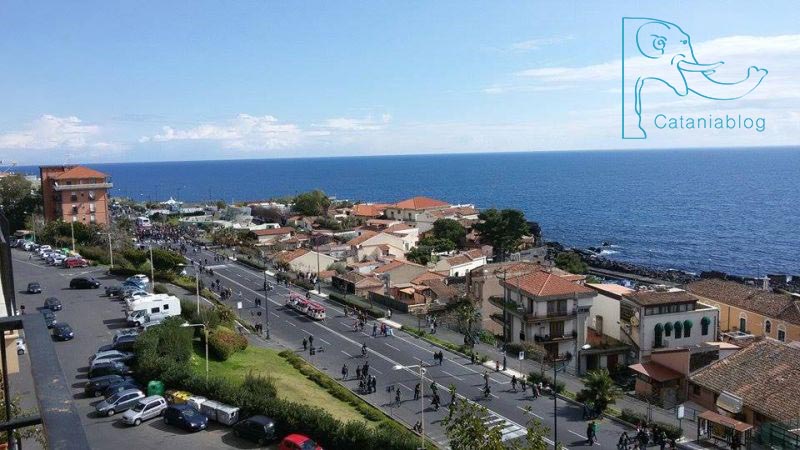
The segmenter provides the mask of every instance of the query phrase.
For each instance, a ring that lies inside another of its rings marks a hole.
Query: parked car
[[[144,398],[140,400],[130,409],[123,414],[122,418],[122,422],[130,425],[139,426],[142,422],[161,415],[167,407],[168,405],[164,397],[157,395],[152,395]]]
[[[42,309],[41,312],[44,318],[46,324],[49,329],[54,327],[54,326],[57,322],[55,313],[48,309]]]
[[[318,446],[311,438],[300,434],[290,434],[283,439],[279,445],[278,450],[322,450],[322,447]]]
[[[104,375],[91,378],[89,380],[84,387],[84,392],[87,397],[96,397],[102,395],[105,390],[111,385],[123,381],[135,381],[130,377],[114,374],[109,375]]]
[[[233,426],[234,434],[239,437],[255,442],[262,446],[277,439],[275,428],[275,424],[273,420],[263,415],[257,415],[240,421]]]
[[[95,289],[100,287],[101,283],[91,278],[78,277],[80,278],[75,278],[70,281],[70,289],[88,289],[92,288]]]
[[[47,262],[49,265],[53,265],[55,266],[63,264],[66,259],[66,256],[60,253],[56,253],[58,252],[52,254],[48,257]]]
[[[52,252],[52,247],[49,245],[41,245],[43,246],[39,246],[36,250],[37,253],[40,257],[49,252]]]
[[[113,341],[112,346],[112,350],[125,351],[132,351],[138,335],[123,335]]]
[[[137,389],[130,389],[118,393],[102,401],[96,405],[96,412],[101,415],[112,416],[117,412],[125,411],[131,408],[140,400],[145,397],[144,393]]]
[[[100,362],[115,361],[127,362],[134,358],[134,354],[130,352],[123,352],[115,350],[109,350],[111,351],[98,352],[91,356],[89,361],[91,365]]]
[[[50,297],[46,298],[43,306],[51,311],[58,311],[62,310],[62,304],[58,298],[54,297]]]
[[[82,258],[78,257],[72,257],[64,259],[64,266],[67,268],[81,268],[88,267],[88,261]]]
[[[103,397],[108,398],[119,392],[126,391],[124,390],[138,389],[140,390],[141,386],[136,383],[135,380],[127,379],[122,381],[111,383],[102,393]]]
[[[74,338],[74,332],[70,326],[66,323],[58,323],[53,326],[53,335],[56,340],[65,341],[70,340]]]
[[[146,275],[142,274],[137,274],[128,278],[126,281],[130,280],[132,281],[136,281],[140,283],[145,285],[149,284],[149,279]]]
[[[164,412],[164,423],[170,425],[178,426],[188,431],[199,431],[207,428],[208,424],[208,418],[187,404],[174,404],[167,407]]]
[[[121,286],[106,286],[105,289],[105,294],[110,297],[117,297],[122,295],[123,291],[123,287]]]
[[[105,375],[127,375],[131,373],[131,371],[128,366],[123,363],[116,361],[111,361],[109,362],[104,362],[91,366],[88,373],[88,378],[93,378]]]
[[[31,294],[35,294],[42,293],[42,289],[40,284],[37,282],[32,282],[27,284],[27,293]]]

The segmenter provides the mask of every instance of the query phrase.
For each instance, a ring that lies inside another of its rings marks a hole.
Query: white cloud
[[[543,47],[551,46],[574,39],[573,35],[569,35],[565,36],[560,36],[545,38],[540,38],[527,40],[514,43],[508,48],[512,51],[521,52],[540,50]]]
[[[315,124],[314,127],[323,128],[331,130],[344,131],[373,131],[383,129],[391,120],[391,114],[382,114],[381,119],[374,119],[371,115],[363,119],[341,117],[328,119],[321,124]]]
[[[0,148],[9,149],[29,149],[46,150],[59,148],[78,149],[113,149],[120,148],[118,144],[98,140],[101,131],[100,126],[85,124],[76,116],[60,117],[46,114],[30,123],[24,130],[0,134]]]
[[[181,130],[168,126],[164,126],[161,133],[150,137],[146,136],[139,139],[139,143],[201,140],[218,142],[225,148],[247,150],[288,148],[297,144],[302,140],[303,134],[298,125],[287,123],[280,123],[274,116],[254,116],[247,114],[239,114],[236,118],[224,124],[207,123],[191,128]]]

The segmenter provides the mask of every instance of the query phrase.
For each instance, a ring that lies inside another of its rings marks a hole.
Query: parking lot
[[[73,290],[68,288],[70,279],[80,276],[94,277],[104,285],[117,284],[122,280],[104,274],[105,268],[82,268],[68,269],[47,265],[35,257],[29,261],[29,252],[14,250],[14,278],[18,305],[24,305],[26,314],[38,314],[46,298],[52,296],[59,298],[63,305],[63,310],[56,313],[58,322],[68,322],[75,331],[75,339],[64,342],[54,342],[61,366],[67,379],[71,382],[76,407],[79,412],[90,445],[96,449],[123,449],[127,448],[148,449],[184,448],[203,449],[234,448],[257,448],[256,444],[235,437],[230,429],[210,421],[208,430],[190,434],[172,426],[166,426],[160,418],[153,419],[137,427],[130,427],[120,423],[120,414],[110,417],[96,417],[93,406],[102,399],[84,397],[83,387],[87,379],[88,359],[102,345],[111,343],[112,337],[117,330],[127,327],[120,302],[106,297],[103,289]],[[25,289],[30,281],[38,281],[44,291],[40,294],[26,294]],[[25,366],[26,361],[22,360],[20,365]]]

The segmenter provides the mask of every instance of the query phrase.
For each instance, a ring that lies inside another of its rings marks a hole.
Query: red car
[[[319,446],[310,438],[300,434],[290,434],[282,440],[278,448],[280,450],[324,450]]]
[[[66,268],[88,267],[88,263],[85,259],[81,258],[69,258],[65,260],[64,264]]]

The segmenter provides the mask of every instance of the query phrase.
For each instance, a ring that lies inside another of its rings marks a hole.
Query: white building
[[[426,197],[415,197],[388,206],[383,213],[387,218],[413,222],[417,221],[417,216],[427,211],[449,208],[450,204],[442,201]]]
[[[447,258],[443,258],[436,262],[435,266],[432,270],[438,273],[445,274],[450,277],[461,277],[465,276],[472,270],[487,264],[487,257],[478,249],[474,249]]]

